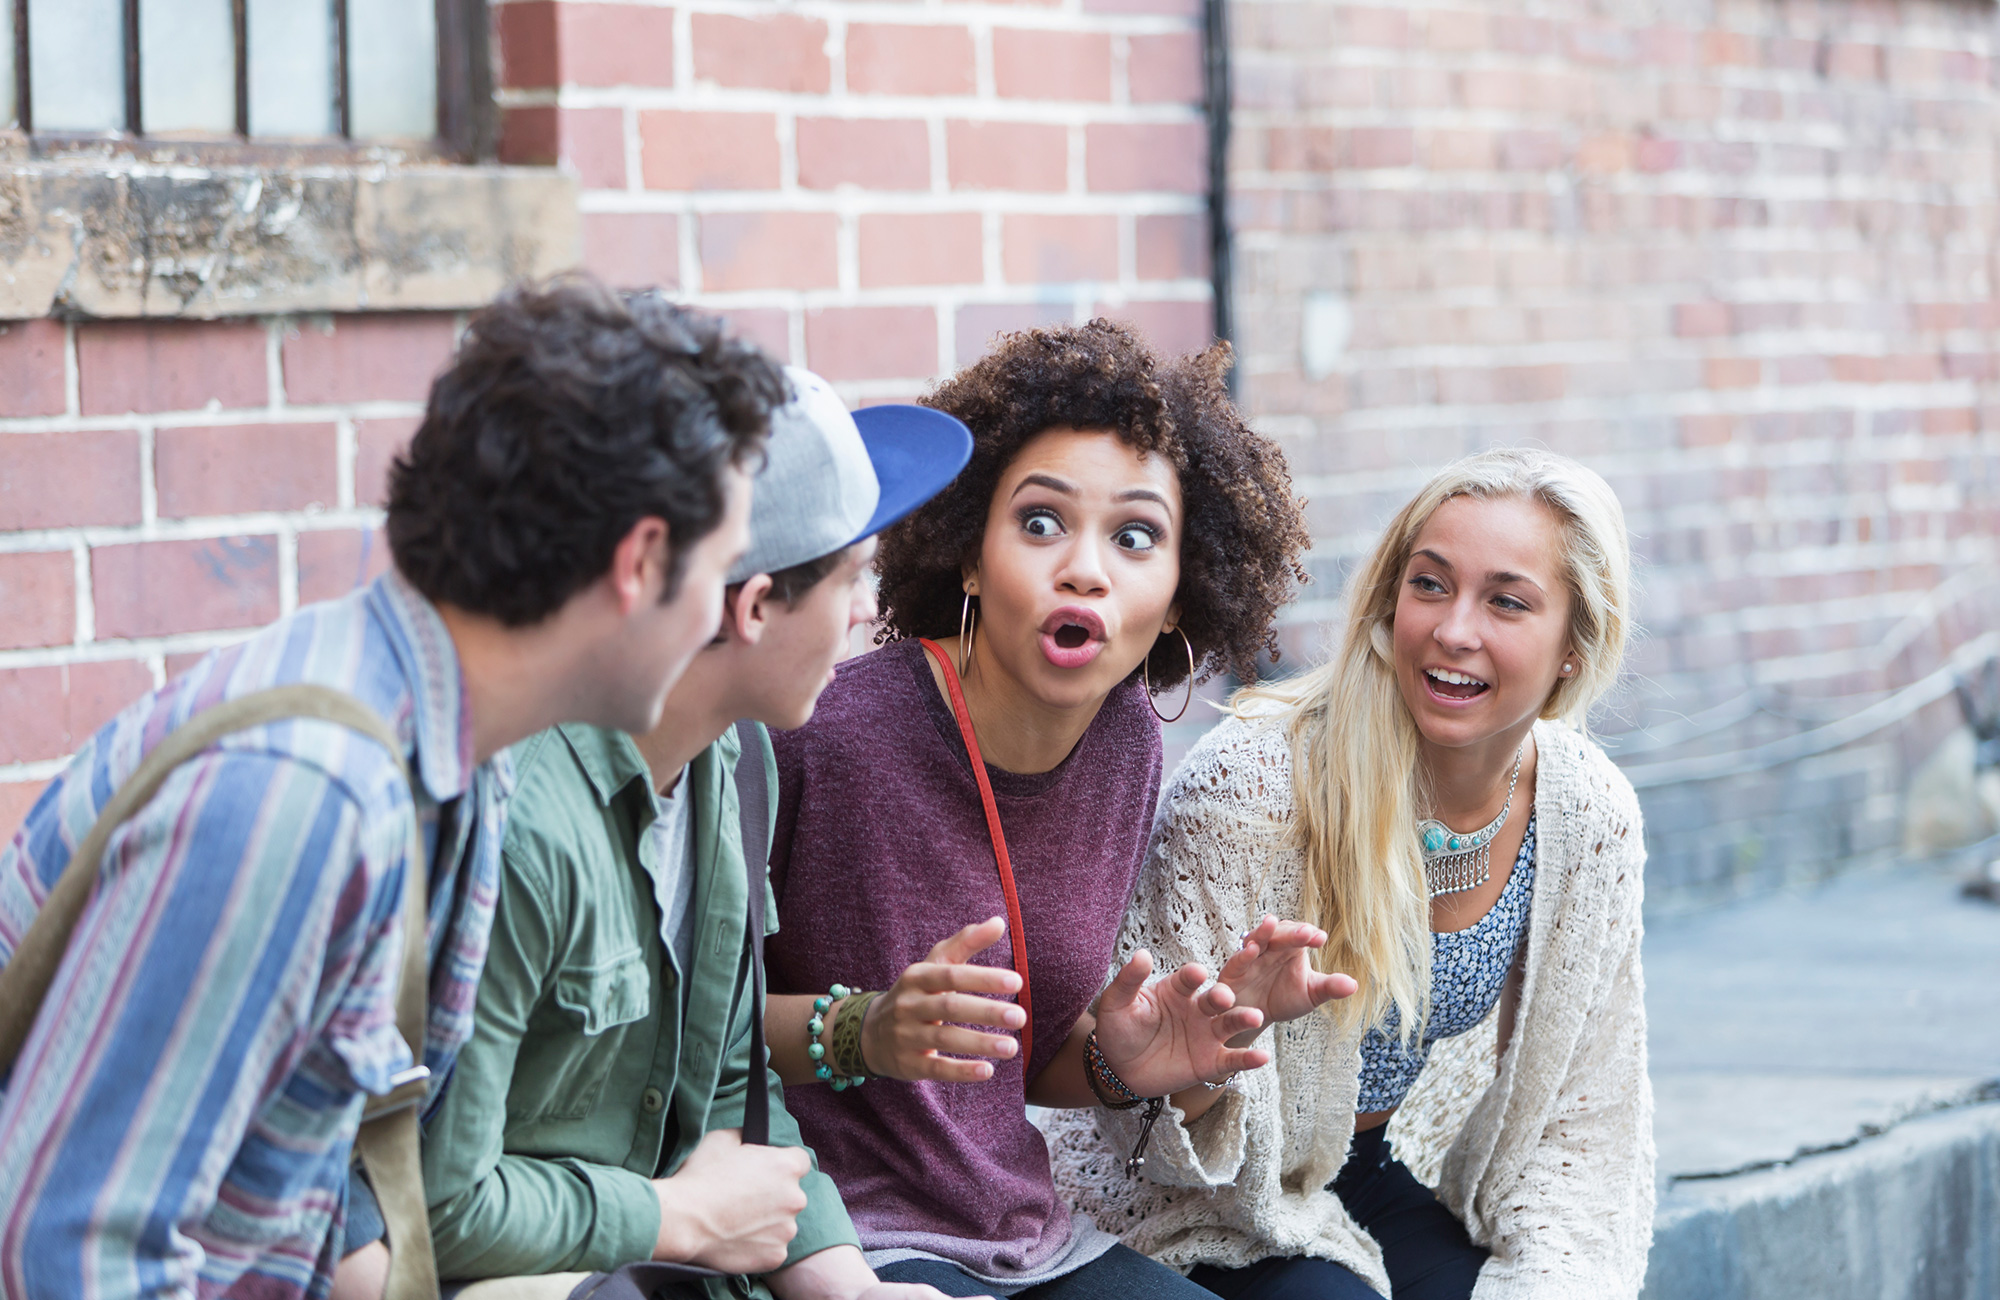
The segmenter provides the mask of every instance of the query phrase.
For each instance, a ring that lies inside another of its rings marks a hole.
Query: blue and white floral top
[[[1466,930],[1433,934],[1432,1011],[1420,1041],[1407,1050],[1398,1039],[1399,1017],[1392,1005],[1383,1023],[1368,1032],[1362,1044],[1358,1113],[1380,1112],[1399,1106],[1418,1076],[1435,1041],[1462,1034],[1479,1024],[1499,999],[1527,926],[1535,866],[1536,824],[1531,814],[1518,854],[1503,892],[1486,914]]]

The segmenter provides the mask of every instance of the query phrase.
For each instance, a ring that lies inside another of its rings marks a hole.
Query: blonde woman
[[[1060,1117],[1053,1135],[1059,1184],[1103,1226],[1228,1300],[1440,1300],[1636,1296],[1643,1279],[1653,1208],[1653,1154],[1640,963],[1642,832],[1634,791],[1581,728],[1588,709],[1616,680],[1630,624],[1629,548],[1619,503],[1596,473],[1548,452],[1497,449],[1448,466],[1399,512],[1356,581],[1341,647],[1331,663],[1287,685],[1250,691],[1177,770],[1153,830],[1148,863],[1120,936],[1120,954],[1149,947],[1167,969],[1187,960],[1219,965],[1269,912],[1322,925],[1329,941],[1285,976],[1233,991],[1274,1023],[1273,1063],[1220,1089],[1179,1093],[1156,1125],[1141,1180],[1122,1173],[1138,1128],[1129,1116],[1100,1109]],[[1306,1003],[1312,963],[1358,977],[1361,991],[1316,1013]],[[1385,1127],[1409,1100],[1395,1133],[1412,1162],[1435,1175],[1436,1196],[1394,1155]]]

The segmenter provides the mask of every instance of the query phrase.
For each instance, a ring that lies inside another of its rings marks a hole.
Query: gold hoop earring
[[[968,590],[962,603],[958,672],[961,679],[966,675],[969,665],[972,646],[972,638],[976,630],[977,615],[970,605],[971,594]]]
[[[1195,661],[1191,643],[1183,630],[1176,629],[1182,637],[1187,650],[1188,660],[1187,691],[1179,711],[1171,717],[1161,714],[1153,700],[1149,672],[1150,649],[1142,665],[1142,677],[1150,705],[1162,724],[1171,724],[1183,717],[1191,703],[1194,687]]]

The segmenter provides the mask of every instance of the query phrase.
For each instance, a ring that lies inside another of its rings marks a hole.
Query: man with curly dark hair
[[[1273,918],[1256,927],[1213,985],[1199,965],[1150,984],[1151,958],[1139,954],[1104,985],[1120,920],[1139,873],[1161,776],[1160,720],[1150,692],[1192,693],[1198,677],[1223,669],[1252,678],[1274,614],[1298,582],[1306,531],[1281,453],[1245,425],[1226,395],[1227,346],[1163,364],[1125,327],[1098,321],[1016,334],[924,399],[972,429],[973,459],[950,487],[884,536],[878,562],[887,646],[844,668],[807,727],[775,738],[782,791],[772,871],[783,925],[771,944],[770,1042],[793,1114],[843,1194],[870,1262],[885,1280],[926,1282],[951,1295],[1197,1300],[1209,1293],[1122,1245],[1063,1204],[1027,1106],[1145,1105],[1156,1115],[1168,1094],[1263,1064],[1270,1054],[1250,1047],[1262,1013],[1234,1007],[1234,986],[1289,979],[1317,1002],[1352,990],[1343,977],[1314,975],[1303,959],[1325,934]]]
[[[725,575],[746,548],[750,477],[785,385],[776,365],[704,316],[577,279],[511,293],[475,317],[393,479],[387,526],[396,568],[348,597],[307,607],[202,661],[107,724],[49,786],[0,858],[0,1009],[41,1008],[0,1077],[0,1292],[53,1296],[157,1293],[283,1297],[326,1294],[366,1188],[348,1172],[362,1114],[367,1097],[394,1094],[413,1159],[415,1106],[443,1085],[471,1032],[474,995],[488,947],[511,774],[507,746],[571,719],[642,732],[652,726],[676,677],[718,628]],[[143,759],[186,745],[192,752],[132,808],[101,856],[77,847],[101,815],[113,824]],[[83,890],[70,932],[34,926],[74,856]],[[429,957],[428,1014],[399,1025],[398,972]],[[428,1241],[398,1236],[397,1268],[423,1267]],[[354,1266],[385,1267],[376,1244]],[[306,708],[296,687],[323,688]],[[17,975],[47,991],[15,992]]]

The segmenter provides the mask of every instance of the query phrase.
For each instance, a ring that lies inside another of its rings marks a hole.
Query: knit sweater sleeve
[[[1653,1100],[1647,1072],[1647,1027],[1641,962],[1643,837],[1636,797],[1615,770],[1592,774],[1590,799],[1605,815],[1591,820],[1579,854],[1603,859],[1589,883],[1607,890],[1599,976],[1582,1009],[1582,1025],[1547,1118],[1511,1188],[1496,1188],[1482,1199],[1493,1256],[1480,1273],[1475,1300],[1636,1298],[1643,1284],[1654,1210]]]
[[[1269,813],[1269,786],[1286,778],[1284,770],[1269,772],[1255,743],[1209,747],[1177,771],[1156,816],[1144,866],[1120,933],[1113,972],[1141,947],[1151,952],[1158,980],[1189,962],[1199,963],[1213,976],[1241,946],[1241,936],[1262,916],[1252,873],[1242,865],[1269,858],[1277,828]],[[1146,1154],[1145,1175],[1151,1182],[1177,1187],[1210,1188],[1233,1183],[1242,1164],[1250,1109],[1240,1088],[1231,1090],[1191,1125],[1179,1108],[1169,1103],[1156,1123]],[[1100,1110],[1096,1121],[1120,1157],[1129,1157],[1136,1142],[1143,1110]]]

